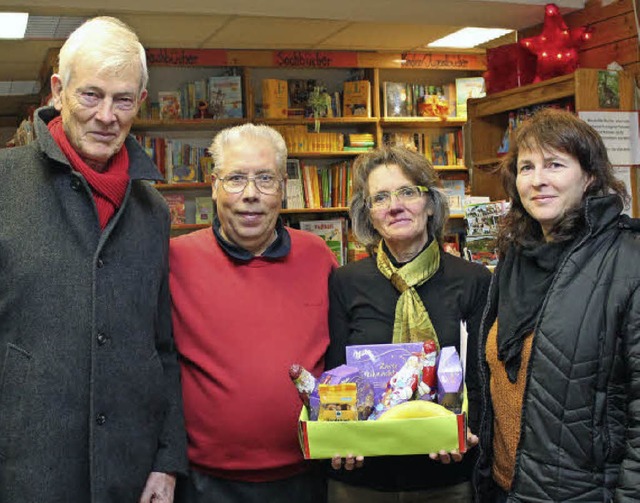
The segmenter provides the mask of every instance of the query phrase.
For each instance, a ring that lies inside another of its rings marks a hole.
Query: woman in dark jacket
[[[595,130],[569,112],[545,109],[518,128],[509,154],[502,165],[503,182],[512,203],[501,229],[498,242],[501,259],[491,286],[482,328],[480,375],[483,394],[480,439],[480,453],[475,478],[477,500],[492,502],[549,501],[570,502],[640,501],[640,334],[640,258],[639,223],[620,214],[628,197],[624,185],[614,178],[603,141]]]

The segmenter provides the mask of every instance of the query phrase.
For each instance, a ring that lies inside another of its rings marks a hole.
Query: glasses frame
[[[283,190],[283,186],[284,178],[274,175],[274,180],[277,181],[275,192],[264,192],[256,182],[256,178],[263,176],[268,173],[266,173],[250,176],[236,173],[228,175],[225,177],[215,176],[215,180],[221,182],[222,189],[229,194],[240,194],[244,192],[251,181],[254,185],[257,191],[264,195],[274,195]],[[239,190],[230,190],[226,187],[225,183],[229,178],[235,176],[241,176],[246,177],[246,184]]]
[[[389,198],[386,204],[378,205],[374,205],[372,200],[372,196],[368,196],[365,200],[366,205],[369,210],[385,210],[389,208],[391,204],[392,197],[396,197],[400,201],[404,201],[397,195],[402,191],[410,188],[417,189],[420,195],[424,194],[429,192],[429,188],[424,186],[418,185],[413,185],[411,186],[404,186],[397,189],[393,191],[380,191],[382,192],[386,192],[389,194]],[[375,194],[379,194],[379,192]]]

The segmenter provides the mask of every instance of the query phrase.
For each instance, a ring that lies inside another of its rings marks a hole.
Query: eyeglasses
[[[244,191],[250,181],[252,181],[258,191],[265,195],[274,195],[280,191],[282,179],[272,174],[265,173],[253,176],[249,176],[242,174],[233,174],[226,177],[218,177],[216,178],[222,182],[222,187],[226,192],[234,194],[240,193]]]
[[[408,203],[416,200],[421,197],[422,193],[427,193],[429,189],[423,186],[406,186],[390,192],[388,191],[382,191],[372,195],[366,199],[367,207],[374,210],[386,209],[390,207],[392,196],[395,196],[401,203]]]

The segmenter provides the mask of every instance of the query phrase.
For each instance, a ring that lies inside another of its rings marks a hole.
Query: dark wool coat
[[[158,179],[156,168],[131,136],[125,142],[130,157],[130,183],[122,206],[102,233],[90,188],[80,173],[73,171],[45,126],[56,114],[52,108],[38,109],[35,122],[37,141],[25,147],[0,150],[0,503],[137,503],[150,471],[177,472],[186,470],[186,441],[183,423],[178,364],[172,340],[168,280],[169,213],[160,194],[143,179]]]
[[[586,206],[588,234],[578,239],[560,265],[545,299],[536,325],[523,403],[520,441],[517,449],[515,475],[507,502],[621,502],[640,501],[640,232],[640,222],[620,216],[621,204],[617,195],[589,199]],[[476,473],[476,490],[481,501],[490,501],[493,415],[489,395],[489,371],[482,351],[480,363],[484,397],[480,437],[480,457]],[[483,324],[484,342],[495,317],[490,303]],[[491,290],[497,287],[494,280]]]

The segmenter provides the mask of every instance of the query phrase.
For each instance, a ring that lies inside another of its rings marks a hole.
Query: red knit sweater
[[[323,370],[323,356],[328,345],[328,276],[335,264],[335,259],[322,240],[308,233],[290,229],[291,251],[285,258],[278,260],[257,257],[246,263],[235,262],[221,249],[210,228],[172,239],[170,251],[170,280],[175,341],[180,355],[186,423],[189,441],[189,459],[192,467],[224,478],[258,482],[283,478],[299,472],[305,468],[297,436],[297,419],[302,405],[294,385],[289,381],[288,370],[292,363],[300,363],[317,375]]]

